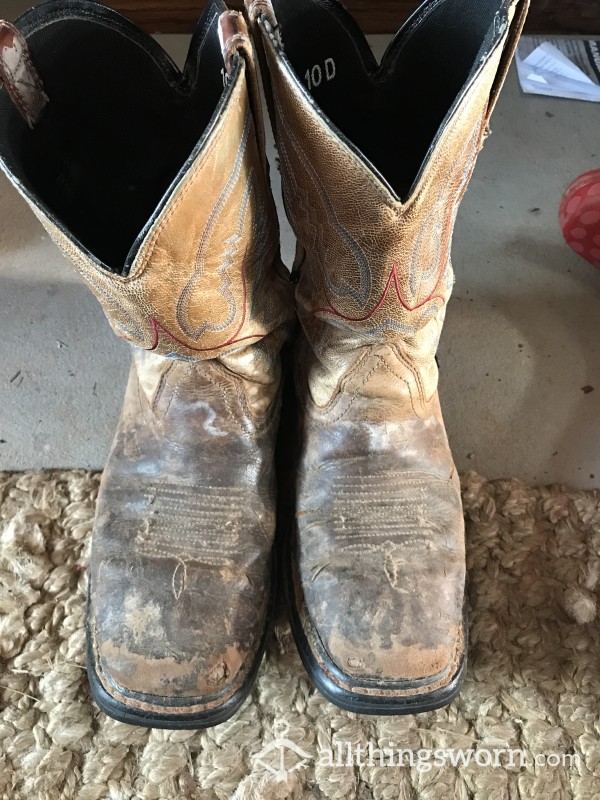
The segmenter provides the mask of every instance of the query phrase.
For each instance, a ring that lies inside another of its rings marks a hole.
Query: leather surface
[[[246,691],[263,643],[270,600],[271,557],[275,531],[274,451],[279,419],[281,387],[280,351],[293,316],[292,286],[279,258],[278,226],[265,164],[262,123],[251,44],[242,19],[227,13],[221,26],[223,54],[233,82],[230,95],[206,142],[148,232],[127,279],[107,272],[46,217],[34,200],[31,205],[103,305],[115,332],[136,344],[122,415],[102,481],[92,545],[88,631],[98,681],[116,703],[139,712],[138,721],[151,723],[154,715],[188,716],[219,709]]]
[[[295,537],[292,556],[296,571],[296,601],[307,638],[326,649],[337,681],[351,691],[396,696],[426,693],[449,684],[464,651],[463,610],[465,577],[464,534],[459,484],[449,447],[437,395],[438,372],[435,356],[453,281],[450,251],[456,214],[484,140],[491,101],[496,95],[520,28],[506,31],[440,133],[412,195],[403,203],[397,200],[320,112],[285,57],[285,29],[275,28],[272,9],[263,14],[265,1],[252,6],[268,64],[286,207],[299,241],[296,300],[303,333],[296,352],[297,386],[302,415]]]
[[[182,362],[136,351],[120,423],[102,483],[92,547],[90,629],[101,682],[112,696],[143,711],[164,710],[164,702],[180,700],[171,711],[205,711],[226,701],[243,683],[263,635],[270,590],[271,553],[275,527],[273,447],[278,424],[280,371],[277,357],[253,347],[235,357],[249,362],[239,370],[253,373],[247,378],[235,371],[236,361]]]
[[[248,90],[246,58],[237,55],[238,68],[232,71],[230,94],[209,135],[143,239],[127,277],[109,272],[60,230],[29,195],[25,197],[44,226],[75,267],[100,302],[116,334],[138,347],[161,355],[200,359],[210,359],[271,334],[289,318],[285,282],[277,277],[283,273],[279,257],[279,231],[261,147],[263,133],[256,137],[263,120],[255,121]],[[250,57],[250,77],[255,68]]]
[[[121,419],[102,484],[92,550],[89,628],[100,680],[110,696],[142,712],[201,713],[220,707],[242,689],[252,669],[264,635],[270,598],[271,556],[275,531],[274,451],[279,419],[281,371],[279,353],[293,312],[289,281],[279,268],[278,231],[245,83],[235,89],[220,130],[187,187],[150,234],[138,257],[163,282],[152,282],[157,311],[163,315],[173,308],[182,333],[207,347],[193,352],[201,356],[187,362],[136,351]],[[228,61],[239,47],[252,56],[242,19],[224,14],[221,42]],[[171,341],[161,328],[158,343]]]

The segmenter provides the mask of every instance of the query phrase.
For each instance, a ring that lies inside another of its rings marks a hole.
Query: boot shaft
[[[180,72],[157,43],[115,12],[91,0],[45,3],[25,14],[13,27],[5,24],[0,31],[0,67],[5,89],[0,88],[0,165],[100,301],[115,332],[138,347],[163,355],[205,360],[223,356],[275,334],[277,350],[281,342],[280,328],[291,317],[291,305],[279,258],[278,224],[268,181],[263,126],[252,47],[243,18],[216,0],[211,0],[192,41],[185,71]]]
[[[465,0],[424,3],[391,44],[381,65],[377,65],[360,31],[338,2],[263,0],[246,5],[263,44],[271,85],[272,111],[277,135],[286,208],[298,238],[298,312],[315,361],[310,388],[317,403],[327,402],[361,347],[395,348],[422,403],[432,396],[437,386],[437,369],[434,358],[453,281],[450,252],[456,214],[486,134],[488,123],[525,17],[527,2],[485,0],[474,13]]]

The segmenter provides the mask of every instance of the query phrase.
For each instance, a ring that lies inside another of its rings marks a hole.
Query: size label
[[[335,79],[337,70],[336,69],[336,64],[333,58],[328,58],[321,64],[317,64],[307,70],[304,77],[309,91],[320,86],[324,81],[329,82]]]

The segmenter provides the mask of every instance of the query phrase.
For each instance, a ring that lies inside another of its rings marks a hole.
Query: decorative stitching
[[[351,399],[339,415],[327,421],[327,425],[336,423],[345,416],[358,399],[358,393],[368,382],[374,373],[383,365],[384,368],[399,380],[406,384],[408,391],[412,408],[415,415],[420,418],[414,404],[410,385],[406,378],[399,375],[389,366],[381,355],[376,355],[372,358],[377,362],[367,374],[362,381],[351,394]],[[364,356],[346,377],[341,386],[340,391],[324,410],[327,412],[336,405],[341,402],[345,388],[352,378],[361,367],[363,362],[368,356]]]
[[[401,352],[398,344],[392,344],[390,346],[395,355],[403,365],[413,376],[417,385],[420,399],[422,403],[426,403],[425,387],[420,372],[405,355]]]
[[[409,382],[403,377],[396,373],[387,363],[384,358],[378,355],[378,358],[385,369],[399,380],[405,383],[407,387],[412,409],[415,415],[420,418],[414,403],[411,388]]]
[[[223,210],[239,179],[246,154],[251,125],[251,118],[248,110],[245,120],[243,132],[236,156],[232,172],[217,202],[212,210],[200,240],[197,252],[194,272],[187,282],[177,303],[177,320],[182,331],[192,338],[197,339],[208,329],[206,324],[194,330],[189,327],[184,319],[184,307],[203,274],[203,256],[207,243],[217,224]],[[243,227],[243,223],[247,209],[247,202],[243,202],[237,230],[238,235]],[[229,303],[233,320],[235,316],[235,302],[232,297]],[[248,177],[248,184],[247,191],[251,184],[252,171]],[[244,199],[248,199],[245,192]]]
[[[360,277],[360,285],[358,290],[343,280],[338,288],[330,282],[327,272],[319,262],[319,266],[323,281],[332,292],[339,296],[350,296],[363,309],[372,293],[372,277],[368,258],[361,245],[341,223],[337,215],[335,207],[323,182],[310,162],[310,160],[287,122],[284,110],[277,96],[274,97],[279,118],[280,128],[284,131],[304,170],[314,186],[323,203],[328,221],[350,251],[358,268]],[[284,139],[281,137],[280,148],[285,154],[285,162],[289,174],[287,183],[299,190],[298,181],[294,179],[293,172]],[[314,211],[311,206],[308,195],[305,190],[306,209],[307,214]],[[299,193],[301,203],[303,194]]]
[[[235,427],[239,429],[243,434],[247,435],[251,433],[251,431],[246,423],[241,421],[236,414],[234,414],[228,397],[222,386],[208,375],[204,377],[210,384],[221,391],[226,409],[229,416],[233,422]],[[249,413],[244,399],[240,396],[239,387],[235,386],[237,396],[240,403],[244,408],[247,415]]]
[[[381,298],[373,310],[363,317],[352,317],[344,314],[338,311],[332,306],[320,308],[312,309],[311,312],[314,316],[319,313],[328,313],[350,322],[364,322],[370,320],[383,307],[393,281],[398,299],[402,305],[407,311],[412,312],[419,309],[432,300],[441,300],[444,305],[446,300],[442,295],[436,294],[443,272],[438,277],[438,279],[431,293],[422,301],[411,307],[403,297],[400,289],[397,271],[397,267],[393,266]]]
[[[178,196],[164,214],[150,238],[138,256],[142,262],[140,268],[133,271],[126,277],[115,275],[111,276],[120,282],[127,283],[142,277],[151,263],[158,238],[184,199],[193,187],[195,177],[220,142],[221,138],[229,131],[228,117],[231,110],[238,107],[244,75],[240,72],[240,78],[230,98],[230,106],[218,122],[212,134],[212,139],[198,156],[197,160],[183,179],[187,184],[180,192]],[[141,252],[145,253],[142,260]]]
[[[171,362],[161,376],[157,387],[153,395],[150,407],[151,412],[155,413],[157,404],[161,395],[167,378],[174,365]],[[169,403],[170,406],[170,400]]]
[[[154,333],[154,344],[149,350],[154,351],[158,348],[159,342],[159,330],[179,344],[184,347],[195,352],[209,352],[218,350],[252,339],[262,340],[268,334],[257,334],[239,338],[236,338],[242,330],[246,322],[247,310],[247,281],[245,267],[242,272],[243,300],[242,298],[243,308],[242,318],[237,329],[230,339],[226,342],[216,346],[204,348],[195,348],[179,339],[154,318],[151,318],[150,322]]]

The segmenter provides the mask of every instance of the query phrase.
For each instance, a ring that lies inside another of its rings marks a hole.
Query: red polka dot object
[[[569,186],[562,200],[559,212],[559,218],[564,237],[568,245],[577,253],[594,266],[600,268],[600,168],[585,173],[580,176]]]

